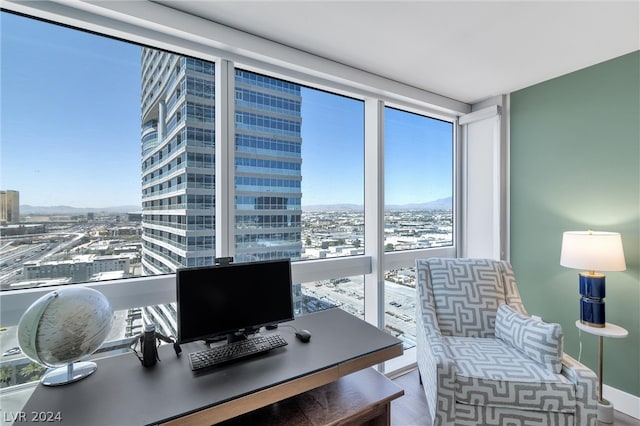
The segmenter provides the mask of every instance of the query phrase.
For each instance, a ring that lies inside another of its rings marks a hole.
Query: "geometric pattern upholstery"
[[[575,417],[571,414],[559,412],[548,412],[517,410],[516,409],[496,407],[484,407],[476,405],[472,405],[458,404],[457,409],[455,426],[477,426],[481,425],[486,426],[524,425],[565,426],[574,426],[581,423],[575,423]]]
[[[499,305],[496,321],[495,334],[497,338],[502,340],[529,357],[545,366],[555,373],[560,373],[562,368],[563,344],[563,332],[561,326],[556,323],[546,323],[540,320],[525,316],[507,305]]]
[[[595,426],[597,418],[596,376],[591,370],[567,355],[563,353],[561,374],[546,368],[495,336],[495,326],[498,307],[504,302],[522,315],[527,315],[518,292],[512,268],[508,262],[483,259],[447,259],[432,258],[416,260],[416,343],[418,367],[433,425],[582,425]]]
[[[498,305],[505,303],[504,283],[497,263],[483,259],[438,259],[430,263],[431,274],[428,278],[435,295],[434,300],[436,307],[437,318],[442,335],[458,336],[493,337],[495,320]]]
[[[474,405],[575,413],[575,387],[566,377],[552,372],[513,347],[504,343],[498,339],[484,339],[460,337],[445,337],[444,341],[449,347],[453,356],[456,370],[456,401]]]

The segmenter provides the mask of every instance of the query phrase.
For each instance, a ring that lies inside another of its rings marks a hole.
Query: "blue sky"
[[[0,15],[1,43],[0,188],[20,191],[21,204],[46,206],[61,205],[92,208],[140,204],[140,48],[135,45],[3,13]],[[364,199],[363,129],[363,102],[311,89],[302,88],[302,176],[303,205],[346,203],[362,204]],[[451,195],[451,124],[387,108],[385,126],[386,204],[401,204],[429,201]]]
[[[42,205],[70,205],[76,207],[101,207],[140,203],[140,47],[8,14],[1,13],[2,104],[1,121],[1,188],[19,190],[21,204]]]

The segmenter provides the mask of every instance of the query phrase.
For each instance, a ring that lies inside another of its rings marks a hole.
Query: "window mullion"
[[[215,171],[216,175],[215,192],[215,239],[216,257],[234,256],[235,252],[235,240],[234,236],[235,222],[235,175],[234,170],[235,148],[235,73],[234,64],[227,60],[219,60],[216,65],[215,78],[216,89],[215,102]]]
[[[365,99],[365,106],[365,197],[365,255],[371,257],[372,273],[365,275],[365,320],[370,323],[382,328],[384,327],[384,142],[384,102],[376,99]]]

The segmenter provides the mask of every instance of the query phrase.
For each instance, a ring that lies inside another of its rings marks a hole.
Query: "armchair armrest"
[[[597,392],[597,376],[592,370],[565,353],[562,360],[562,369],[561,374],[568,378],[576,387],[576,406],[575,425],[586,426],[595,426],[597,423],[597,403],[598,399]]]
[[[438,334],[429,335],[419,332],[417,338],[417,362],[421,380],[424,388],[431,417],[433,424],[442,425],[455,425],[455,385],[456,369],[449,352],[449,348],[444,343],[442,337]]]
[[[421,382],[425,391],[428,407],[433,424],[444,425],[455,425],[455,385],[456,369],[448,346],[444,343],[433,306],[433,295],[429,293],[425,294],[419,290],[419,303],[417,307],[416,326],[416,339],[417,361]]]

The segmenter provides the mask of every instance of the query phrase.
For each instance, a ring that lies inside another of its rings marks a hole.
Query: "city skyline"
[[[134,213],[138,207],[133,205],[108,206],[90,207],[78,207],[66,205],[42,206],[38,206],[20,203],[21,214],[36,215],[59,214],[75,214],[98,213],[102,212],[107,213]],[[437,210],[445,210],[449,209],[452,202],[452,196],[439,199],[426,201],[421,203],[393,204],[386,204],[385,209],[395,209],[399,208],[411,210],[419,210],[423,208]],[[330,211],[345,211],[364,210],[364,204],[332,203],[327,204],[305,205],[302,206],[302,212],[316,212],[320,209],[326,209]]]
[[[2,34],[3,92],[1,144],[2,152],[1,188],[20,191],[22,205],[43,206],[67,206],[96,209],[124,205],[141,206],[140,187],[140,46],[13,15],[2,12]],[[302,206],[347,204],[360,205],[364,204],[363,102],[313,89],[302,87]],[[385,134],[390,154],[392,145],[397,143],[407,148],[401,158],[387,157],[388,164],[402,163],[396,173],[387,175],[386,204],[396,205],[426,202],[451,197],[451,164],[444,164],[442,170],[429,163],[429,186],[411,176],[417,170],[423,173],[422,155],[405,155],[426,148],[425,137],[451,138],[451,123],[429,120],[428,130],[407,126]],[[437,157],[440,153],[429,146],[429,155]],[[392,121],[394,113],[390,112],[387,120]]]

